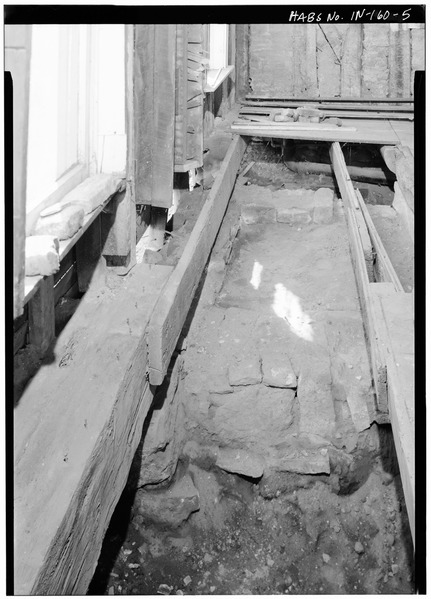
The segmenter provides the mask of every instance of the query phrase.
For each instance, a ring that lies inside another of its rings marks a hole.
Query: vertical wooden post
[[[13,84],[13,207],[14,265],[14,319],[22,314],[24,302],[25,253],[25,234],[27,151],[29,100],[30,65],[31,41],[31,25],[5,25],[5,70],[11,72]],[[11,202],[11,197],[6,199]]]
[[[237,102],[243,99],[246,95],[250,93],[249,72],[249,48],[250,28],[250,24],[236,24],[236,50],[235,73],[235,98]]]
[[[105,267],[104,260],[101,255],[101,218],[96,218],[95,220],[83,235],[77,242],[75,247],[76,255],[78,286],[80,292],[86,292],[88,289],[93,277],[99,276],[105,272]]]
[[[176,26],[172,24],[141,24],[135,26],[134,94],[135,102],[134,127],[135,145],[135,196],[137,204],[148,204],[162,208],[170,208],[172,201],[174,161],[175,87],[175,70]]]
[[[101,252],[107,259],[108,266],[115,266],[117,274],[125,274],[136,262],[136,216],[134,170],[134,78],[133,74],[134,64],[134,25],[125,25],[125,79],[126,125],[127,147],[126,172],[126,191],[117,193],[101,216]]]
[[[35,346],[42,355],[46,352],[48,348],[55,336],[54,289],[53,291],[54,279],[54,274],[45,278],[41,282],[38,290],[33,298],[29,301],[29,343]]]

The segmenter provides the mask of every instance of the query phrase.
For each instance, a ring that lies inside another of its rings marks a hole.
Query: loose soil
[[[225,472],[203,456],[182,456],[175,477],[167,485],[172,485],[187,472],[199,494],[200,509],[177,527],[169,527],[147,522],[133,510],[134,493],[128,485],[112,519],[89,594],[157,595],[170,594],[409,594],[414,592],[413,551],[406,510],[390,427],[374,425],[358,434],[346,422],[345,397],[335,398],[337,430],[345,433],[331,459],[331,475],[298,474],[286,472],[256,480]],[[273,224],[243,227],[234,248],[232,261],[214,305],[195,326],[202,342],[193,349],[208,357],[208,369],[223,349],[208,347],[218,332],[211,330],[211,313],[234,308],[258,313],[260,317],[271,316],[274,283],[281,282],[300,298],[314,329],[325,330],[334,323],[334,343],[329,350],[342,352],[348,368],[363,385],[363,339],[357,332],[355,317],[360,307],[347,248],[347,232],[340,205],[334,223],[325,226]],[[247,177],[249,183],[277,189],[336,187],[331,176],[294,174],[274,158],[279,149],[261,144],[251,144],[242,165],[255,162]],[[389,188],[361,183],[368,204],[388,203],[384,206],[369,206],[378,230],[390,233],[390,228],[399,226],[386,213],[393,194]],[[261,285],[258,294],[249,283],[254,261],[263,265]],[[410,285],[409,262],[398,261],[403,284]],[[197,372],[205,383],[209,369]],[[396,257],[398,248],[394,242],[391,252]]]

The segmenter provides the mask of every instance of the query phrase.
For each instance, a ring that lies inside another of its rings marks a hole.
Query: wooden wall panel
[[[320,23],[316,24],[251,24],[245,33],[244,26],[237,26],[240,52],[240,67],[248,66],[243,73],[237,73],[237,80],[243,95],[253,95],[257,97],[286,98],[329,98],[333,97],[360,98],[405,98],[410,96],[414,70],[423,68],[424,58],[424,28],[418,25],[392,24],[350,24]],[[248,47],[248,55],[244,57]]]
[[[136,162],[135,181],[136,204],[147,204],[162,208],[170,208],[172,200],[174,161],[175,82],[176,25],[171,24],[141,24],[135,26],[134,94],[135,102],[135,158]]]

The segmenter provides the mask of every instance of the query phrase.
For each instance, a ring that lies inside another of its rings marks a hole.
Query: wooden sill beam
[[[176,345],[188,313],[223,218],[234,186],[241,159],[246,147],[246,142],[237,135],[232,142],[224,159],[214,184],[207,198],[181,257],[167,284],[163,294],[158,301],[153,314],[149,328],[149,368],[150,384],[159,385],[163,382],[171,357]]]
[[[15,542],[14,571],[15,595],[85,595],[96,566],[106,529],[126,482],[133,456],[142,434],[143,423],[153,398],[153,390],[149,385],[146,374],[147,358],[146,330],[153,309],[173,267],[141,263],[123,278],[121,287],[106,293],[105,285],[91,287],[82,300],[76,312],[56,341],[50,361],[42,366],[27,386],[14,412],[14,526]]]

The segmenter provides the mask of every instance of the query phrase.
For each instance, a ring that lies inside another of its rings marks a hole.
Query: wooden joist
[[[403,287],[395,270],[385,249],[360,192],[357,188],[355,191],[359,206],[368,229],[369,235],[371,239],[376,257],[376,267],[379,280],[392,283],[396,291],[401,292],[403,291]]]
[[[147,356],[146,331],[152,310],[173,267],[141,263],[122,279],[122,286],[107,293],[104,285],[91,287],[56,342],[53,359],[42,367],[26,387],[14,412],[14,526],[15,542],[14,571],[15,595],[85,595],[95,569],[106,530],[113,512],[125,485],[134,453],[141,437],[143,423],[154,396],[146,377]]]
[[[150,383],[154,385],[160,385],[165,377],[171,357],[176,345],[191,305],[194,296],[226,210],[233,188],[242,156],[245,150],[246,142],[238,135],[231,143],[215,182],[203,206],[197,221],[181,257],[166,286],[163,295],[159,298],[150,323],[148,339],[149,343],[149,369]]]
[[[335,143],[331,146],[330,154],[337,180],[344,202],[349,232],[352,258],[361,306],[363,315],[377,402],[377,410],[376,419],[378,423],[391,422],[413,540],[415,533],[414,498],[414,395],[413,384],[414,374],[413,357],[413,294],[404,293],[400,287],[398,277],[391,275],[392,266],[385,252],[374,226],[370,226],[369,215],[360,194],[356,194],[347,172],[342,152],[339,144]],[[357,218],[358,213],[364,216],[375,250],[384,256],[382,262],[385,267],[381,269],[387,280],[383,282],[369,282],[360,231]]]

